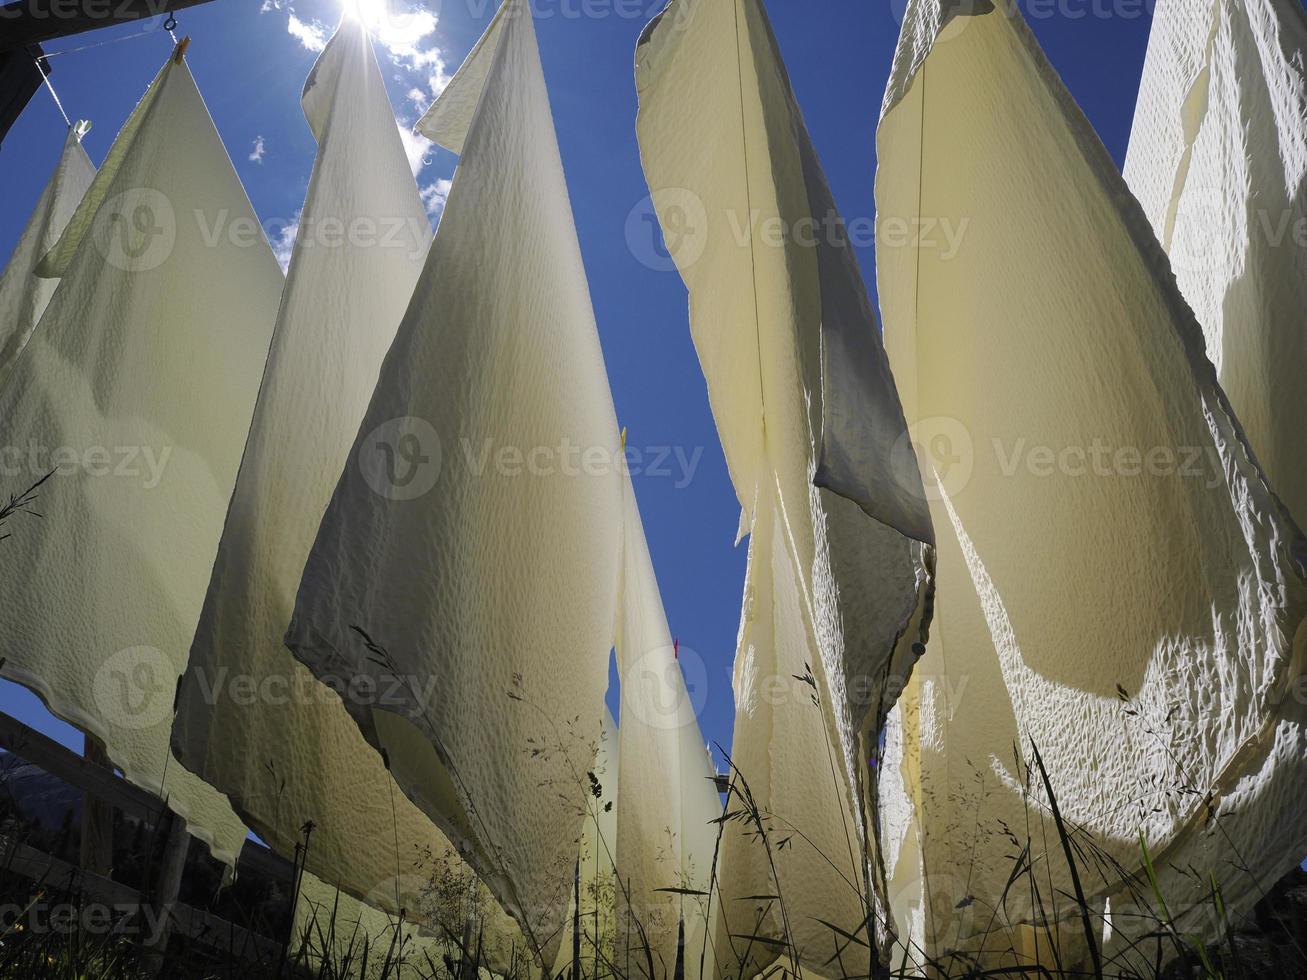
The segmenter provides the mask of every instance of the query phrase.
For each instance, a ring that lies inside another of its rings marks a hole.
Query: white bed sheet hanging
[[[55,244],[95,176],[95,168],[80,142],[90,124],[79,122],[68,130],[59,160],[38,201],[0,278],[0,388],[4,385],[13,366],[54,293],[59,281],[37,277],[35,273],[38,262]]]
[[[446,954],[456,963],[460,958],[459,946],[443,934],[433,935],[423,932],[407,918],[401,922],[397,915],[377,909],[307,871],[302,872],[294,912],[288,962],[315,974],[345,977],[356,980],[426,980],[443,967]]]
[[[1168,255],[1180,289],[1197,316],[1220,381],[1273,487],[1299,523],[1307,521],[1307,443],[1300,424],[1307,410],[1307,262],[1307,17],[1300,3],[1256,0],[1238,3],[1161,1],[1155,10],[1124,174]]]
[[[378,372],[422,267],[431,236],[430,225],[402,145],[367,30],[348,14],[313,66],[300,101],[319,145],[260,394],[180,694],[172,741],[179,761],[225,794],[256,833],[273,848],[289,857],[310,820],[314,825],[306,866],[324,880],[392,914],[405,907],[412,922],[429,910],[425,899],[438,881],[471,874],[445,835],[395,786],[378,751],[364,740],[336,693],[341,677],[322,683],[286,651],[283,641],[305,560],[341,469],[345,466]],[[492,959],[525,944],[501,915],[490,924],[508,927],[507,935],[495,935]]]
[[[930,645],[889,735],[895,769],[882,780],[882,813],[893,813],[891,892],[900,927],[925,955],[974,944],[988,927],[988,956],[1033,955],[1005,925],[1031,919],[1029,888],[1014,889],[997,923],[990,920],[1028,831],[1036,839],[1036,876],[1047,896],[1072,891],[1054,827],[1040,823],[1044,797],[1030,748],[1037,743],[1063,813],[1088,855],[1079,869],[1093,912],[1112,896],[1115,945],[1151,926],[1132,917],[1120,875],[1141,869],[1140,830],[1148,841],[1170,908],[1187,930],[1209,932],[1210,871],[1235,917],[1302,846],[1303,765],[1301,727],[1276,724],[1303,711],[1288,695],[1304,655],[1304,539],[1267,485],[1205,355],[1201,332],[1138,205],[1016,10],[1000,0],[966,9],[917,0],[907,6],[878,134],[878,221],[967,220],[965,240],[952,256],[924,247],[879,250],[878,275],[887,350],[933,481],[941,585]],[[1089,952],[1073,913],[1061,936],[1086,963]],[[1231,870],[1234,848],[1248,861],[1249,874]]]
[[[577,881],[570,894],[566,917],[552,976],[569,976],[577,948],[574,944],[577,905],[575,893],[580,892],[580,959],[583,975],[600,976],[605,974],[626,975],[618,923],[619,909],[623,909],[616,871],[620,792],[620,754],[618,725],[605,705],[597,751],[590,771],[595,777],[577,843]]]
[[[617,949],[631,958],[620,963],[627,976],[648,978],[674,974],[681,921],[684,925],[683,975],[698,980],[708,917],[707,899],[717,834],[712,822],[721,815],[721,803],[712,779],[714,773],[666,618],[633,486],[629,478],[624,481],[625,509],[620,607],[615,645],[621,697],[621,728],[617,735],[622,775],[617,805],[617,867],[621,875],[617,896]],[[712,950],[705,959],[705,975],[714,977]]]
[[[873,836],[863,816],[874,735],[920,649],[929,620],[931,526],[924,493],[865,288],[794,97],[762,6],[752,0],[710,4],[676,0],[646,30],[637,49],[638,131],[647,180],[672,256],[690,291],[691,327],[735,489],[752,539],[735,673],[736,721],[733,755],[759,806],[772,816],[774,841],[790,840],[777,856],[779,887],[759,843],[740,822],[728,824],[719,864],[723,907],[735,920],[721,925],[715,944],[719,967],[735,970],[729,936],[748,937],[757,923],[738,897],[782,892],[790,911],[788,927],[778,903],[761,903],[759,931],[773,941],[786,931],[807,967],[827,967],[836,934],[820,918],[852,933],[864,930],[871,874],[863,858]],[[761,969],[776,956],[773,946],[736,938],[735,947],[751,949],[749,969]]]
[[[394,778],[454,841],[522,926],[538,955],[552,963],[567,903],[604,692],[615,611],[621,516],[618,434],[557,147],[529,7],[521,0],[508,0],[419,128],[427,137],[463,153],[437,234],[307,563],[286,642],[317,675],[372,678],[396,696],[381,712],[348,696],[345,701],[370,743],[387,751]],[[367,631],[376,647],[370,650],[354,627]]]
[[[284,280],[186,64],[170,57],[125,125],[60,240],[37,271],[63,279],[0,397],[3,443],[31,450],[5,479],[5,493],[20,491],[52,469],[34,504],[42,518],[15,517],[0,577],[6,600],[0,610],[5,675],[35,690],[55,713],[100,739],[129,780],[163,797],[219,860],[234,864],[246,831],[222,795],[172,761],[168,743],[176,681],[185,666],[255,399]]]

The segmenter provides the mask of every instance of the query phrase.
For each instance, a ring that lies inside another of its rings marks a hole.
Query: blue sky
[[[649,242],[628,243],[627,218],[647,195],[634,134],[633,50],[640,30],[664,0],[532,0],[564,166],[617,410],[633,447],[678,448],[682,460],[698,460],[690,473],[671,456],[667,474],[637,477],[637,491],[672,632],[707,668],[700,725],[707,740],[729,746],[732,722],[731,672],[745,562],[744,547],[733,544],[739,516],[688,331],[686,293],[678,276],[642,264]],[[340,16],[340,0],[216,0],[180,14],[178,31],[193,38],[187,57],[216,124],[274,245],[286,245],[307,185],[315,147],[297,100],[317,47]],[[797,95],[841,212],[849,220],[873,216],[874,133],[904,0],[768,0],[767,5]],[[1021,0],[1036,34],[1118,164],[1124,156],[1150,22],[1151,0]],[[152,35],[101,44],[143,30],[140,26],[115,28],[51,43],[55,86],[69,114],[94,121],[84,145],[97,165],[172,44],[155,20]],[[492,16],[495,0],[393,0],[401,12],[379,48],[397,115],[410,124],[443,77],[452,74]],[[0,148],[0,256],[12,249],[63,144],[64,123],[48,94],[40,91]],[[81,737],[46,714],[32,694],[0,681],[0,708],[78,747]],[[455,157],[411,142],[419,184],[436,212]],[[874,253],[869,247],[858,254],[864,275],[874,292]]]

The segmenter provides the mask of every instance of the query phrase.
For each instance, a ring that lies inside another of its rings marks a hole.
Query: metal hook
[[[162,27],[170,33],[174,31],[178,25],[177,26],[177,21],[174,13],[170,12]]]

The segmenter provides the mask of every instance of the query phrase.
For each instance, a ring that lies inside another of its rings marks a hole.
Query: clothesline
[[[110,38],[94,43],[54,52],[45,52],[33,59],[45,85],[67,125],[71,127],[73,123],[49,77],[48,62],[52,57],[81,52],[124,41],[157,34],[159,30],[152,28],[131,34]],[[177,21],[175,15],[170,13],[162,26],[169,35],[174,45],[179,41],[176,34]]]
[[[46,52],[34,59],[38,62],[47,61],[51,58],[73,53],[77,53],[128,40],[157,34],[159,29],[151,28],[146,30],[107,39],[94,43],[58,51]],[[175,41],[176,37],[174,31],[176,24],[175,18],[170,18],[173,24],[173,28],[168,28],[165,23],[165,28]]]

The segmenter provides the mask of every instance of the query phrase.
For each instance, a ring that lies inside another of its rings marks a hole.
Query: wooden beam
[[[125,23],[132,23],[195,6],[210,0],[15,0],[0,8],[0,53],[30,45]]]
[[[6,52],[0,51],[0,143],[42,84],[43,73],[50,74],[49,62],[38,61],[44,54],[38,44],[28,48],[20,48]],[[0,29],[4,26],[0,21]]]
[[[109,770],[83,758],[53,739],[0,711],[0,746],[68,783],[94,795],[127,814],[152,825],[158,821],[164,811],[164,803],[155,796],[128,783]]]
[[[96,796],[116,808],[151,825],[159,824],[167,810],[162,800],[145,790],[131,784],[110,770],[90,762],[61,744],[0,711],[0,746],[70,784]],[[238,870],[284,881],[291,879],[291,863],[263,845],[247,840],[239,856]]]
[[[138,916],[143,916],[145,908],[141,894],[129,886],[105,877],[86,872],[13,838],[0,838],[0,853],[5,857],[5,869],[42,884],[58,892],[83,895],[88,899],[116,910],[134,910]],[[176,930],[215,949],[228,950],[239,957],[250,958],[267,963],[274,962],[280,950],[279,944],[206,911],[176,902],[172,909],[172,922]]]

